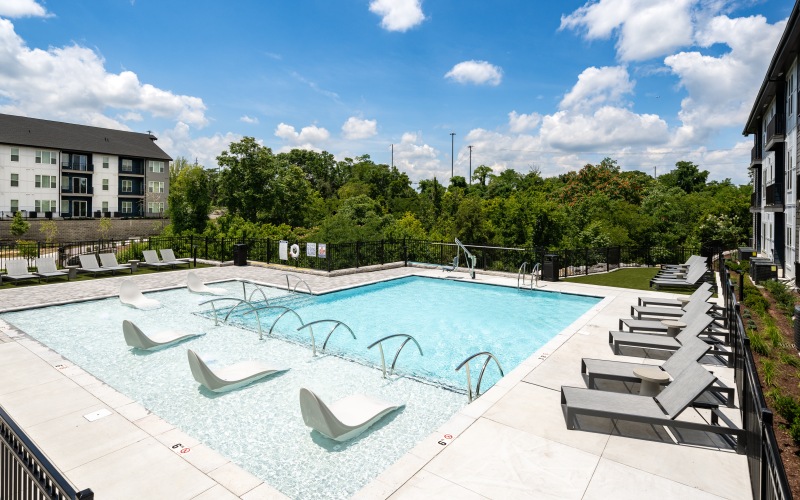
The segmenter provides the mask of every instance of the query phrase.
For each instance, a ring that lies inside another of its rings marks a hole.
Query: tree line
[[[408,238],[450,241],[456,237],[467,243],[506,246],[543,246],[553,248],[582,248],[612,246],[694,246],[711,243],[731,248],[748,241],[750,234],[750,185],[734,185],[730,180],[708,181],[708,172],[691,162],[679,161],[671,172],[654,177],[640,171],[625,171],[611,158],[562,175],[544,178],[535,167],[524,173],[509,169],[497,171],[483,164],[475,169],[470,183],[462,176],[454,176],[445,187],[437,178],[420,180],[416,190],[407,174],[394,167],[373,162],[368,155],[336,161],[331,153],[299,150],[276,154],[249,136],[232,144],[217,157],[219,169],[206,169],[179,157],[171,166],[168,207],[171,223],[164,232],[169,235],[186,234],[231,238],[252,237],[326,242],[330,243]]]

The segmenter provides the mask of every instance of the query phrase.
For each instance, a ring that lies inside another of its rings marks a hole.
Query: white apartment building
[[[102,215],[110,217],[134,217],[161,216],[167,208],[170,157],[155,144],[156,138],[152,135],[0,114],[0,215],[10,217],[18,210],[28,217],[98,217]]]
[[[794,6],[784,33],[774,54],[743,131],[743,135],[753,135],[754,145],[751,151],[750,172],[753,188],[751,199],[751,212],[753,216],[753,232],[752,247],[763,256],[773,259],[783,277],[796,278],[800,264],[798,214],[797,194],[798,190],[798,110],[798,54],[800,47],[800,26],[797,19],[800,14],[800,1]]]

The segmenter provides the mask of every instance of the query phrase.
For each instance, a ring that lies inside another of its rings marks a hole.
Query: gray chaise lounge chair
[[[132,268],[130,264],[119,264],[114,253],[99,253],[100,267],[103,269],[111,270],[113,275],[117,271],[126,270],[132,274]]]
[[[710,424],[693,421],[680,420],[676,418],[704,392],[713,386],[716,377],[697,363],[685,369],[676,380],[671,383],[658,395],[651,397],[565,386],[561,386],[561,403],[565,413],[567,429],[575,429],[578,415],[584,415],[657,425],[662,425],[669,428],[693,430],[719,434],[735,445],[737,453],[744,453],[744,431],[736,426],[717,408],[711,409]],[[721,419],[726,426],[718,425]]]
[[[171,265],[174,267],[178,265],[185,265],[189,268],[191,264],[190,259],[183,258],[181,259],[177,259],[172,249],[161,249],[160,251],[163,262]]]
[[[160,261],[155,250],[146,250],[142,252],[146,263],[139,265],[144,265],[151,266],[159,268],[172,267],[172,264]]]
[[[39,276],[32,274],[28,271],[28,263],[26,259],[14,259],[5,261],[6,274],[2,275],[2,279],[11,281],[16,284],[18,281],[22,281],[30,279],[39,279]]]
[[[659,333],[668,333],[668,326],[663,324],[661,319],[647,319],[619,318],[618,330],[623,330],[623,327],[627,327],[631,331],[643,331]],[[709,313],[713,306],[712,304],[704,301],[696,301],[688,304],[680,316],[671,319],[676,319],[688,325],[700,317]]]
[[[701,285],[709,269],[704,264],[701,266],[695,265],[690,268],[685,275],[676,273],[675,277],[668,276],[656,277],[650,281],[650,286],[657,290],[661,287],[676,288],[695,288]]]
[[[78,256],[82,267],[78,269],[78,271],[91,273],[92,275],[103,274],[101,273],[113,272],[109,269],[101,268],[98,264],[97,257],[93,254],[83,254]]]
[[[56,266],[55,260],[52,258],[42,257],[36,259],[36,271],[34,274],[46,280],[53,277],[66,277],[69,281],[69,273],[64,271],[59,271]]]
[[[683,314],[682,308],[695,301],[708,301],[713,295],[710,284],[704,283],[688,297],[684,297],[672,299],[653,299],[646,297],[639,297],[639,305],[631,305],[631,316],[638,319],[645,315],[678,316]],[[644,306],[642,301],[647,302]]]
[[[685,337],[680,347],[661,365],[646,365],[639,363],[587,358],[583,358],[581,362],[581,373],[588,376],[587,386],[594,389],[597,378],[625,382],[640,382],[642,378],[635,374],[634,370],[644,367],[649,366],[662,370],[673,379],[677,378],[689,365],[696,363],[711,349],[710,345],[696,337]],[[701,405],[709,407],[724,404],[730,407],[734,406],[734,390],[717,380],[714,387],[702,395],[693,405]]]
[[[638,299],[638,306],[657,306],[662,307],[666,306],[673,307],[682,307],[685,303],[680,298],[665,298],[646,296],[640,296]],[[713,294],[712,286],[709,282],[704,282],[694,291],[692,295],[688,296],[690,299],[706,292],[710,292]]]

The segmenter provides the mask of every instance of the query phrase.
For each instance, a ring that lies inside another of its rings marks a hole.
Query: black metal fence
[[[59,500],[74,499],[89,500],[95,498],[91,489],[77,491],[53,465],[0,406],[0,499],[50,499]]]
[[[773,428],[773,413],[767,406],[756,369],[756,365],[750,347],[750,340],[745,329],[735,291],[728,269],[722,263],[719,268],[725,307],[731,335],[731,342],[734,358],[735,377],[743,428],[746,433],[746,446],[753,498],[758,499],[791,499],[792,495],[789,486]],[[725,262],[721,254],[718,262]],[[740,278],[739,284],[740,290],[743,284]]]
[[[210,238],[189,236],[185,237],[155,237],[136,239],[48,243],[20,242],[0,245],[0,261],[15,258],[27,258],[31,264],[36,257],[53,256],[62,267],[78,263],[78,255],[87,253],[116,252],[118,261],[142,260],[142,250],[172,248],[178,258],[196,258],[219,261],[232,261],[236,245],[246,244],[248,260],[268,263],[289,265],[299,268],[332,271],[395,262],[446,265],[452,263],[459,249],[453,242],[414,240],[383,240],[327,244],[325,257],[307,255],[304,241],[290,242],[299,244],[301,250],[297,258],[279,259],[279,240],[251,238]],[[683,263],[693,254],[698,254],[700,249],[693,247],[608,247],[577,249],[552,249],[544,247],[501,247],[482,245],[464,245],[476,258],[476,270],[516,272],[524,261],[531,265],[544,262],[546,257],[555,261],[561,277],[610,271],[621,267],[648,266]]]

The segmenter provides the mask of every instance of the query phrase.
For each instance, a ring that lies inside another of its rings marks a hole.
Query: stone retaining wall
[[[127,239],[133,237],[147,237],[160,234],[164,227],[169,224],[169,219],[111,219],[111,228],[104,239]],[[100,219],[54,219],[58,229],[56,240],[65,242],[97,240],[101,238],[100,227]],[[41,223],[47,219],[26,219],[30,224],[30,229],[21,239],[33,241],[46,242],[46,236],[40,229]],[[11,219],[0,221],[0,242],[8,242],[18,239],[10,233]]]

